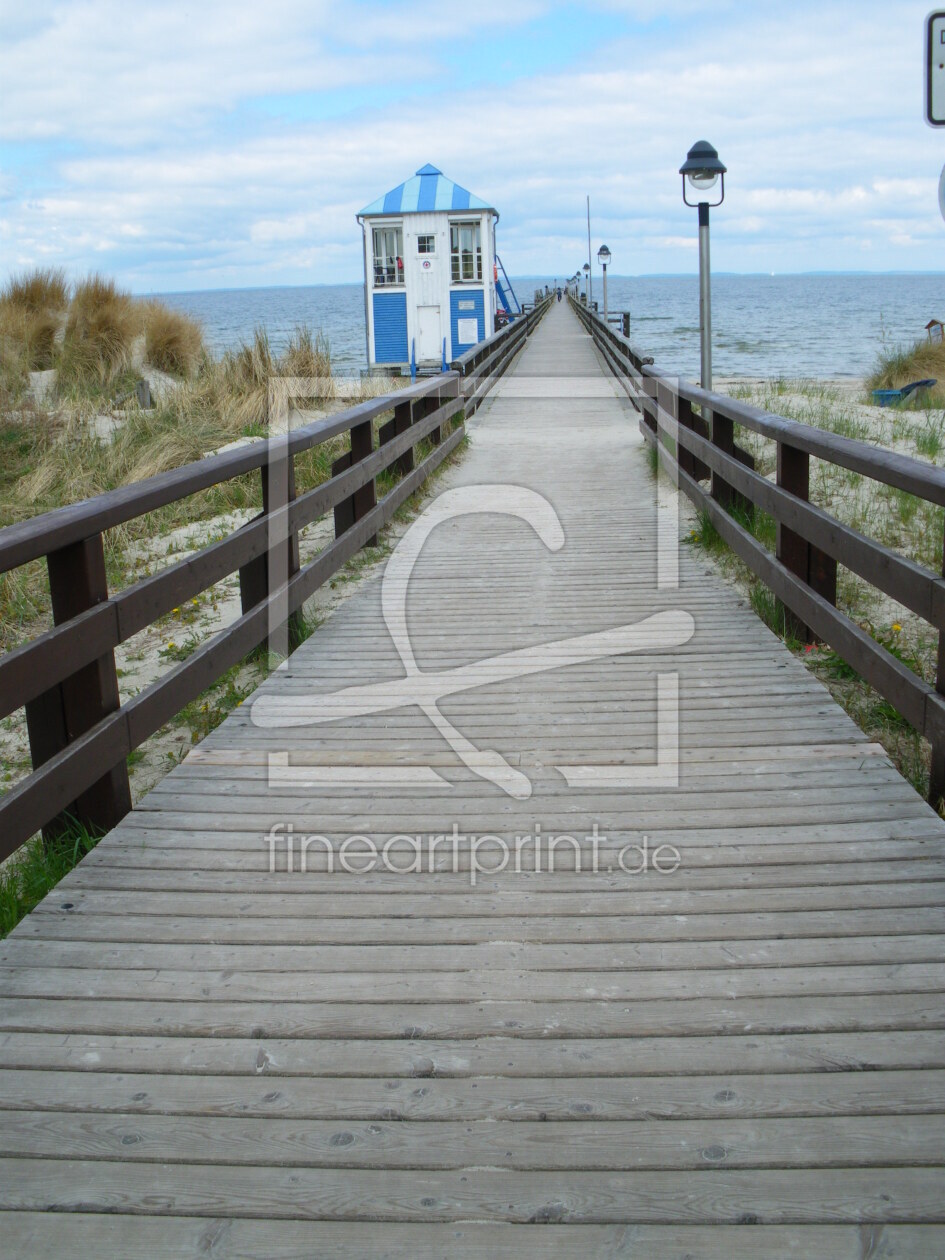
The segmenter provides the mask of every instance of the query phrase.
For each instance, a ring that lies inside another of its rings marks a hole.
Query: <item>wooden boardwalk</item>
[[[422,672],[462,669],[466,687],[440,700],[440,711],[481,752],[468,768],[417,704],[286,729],[258,723],[306,698],[405,675],[382,611],[381,579],[366,581],[266,685],[158,786],[0,947],[0,1207],[0,1256],[285,1257],[933,1257],[945,1255],[945,916],[945,826],[741,599],[686,546],[657,573],[657,532],[675,529],[669,503],[660,516],[636,421],[566,303],[554,308],[471,427],[471,448],[435,487],[524,486],[549,502],[563,527],[563,546],[511,515],[465,515],[439,523],[420,553],[406,596],[408,638]],[[397,833],[520,836],[599,833],[599,870],[575,869],[570,845],[556,851],[558,870],[470,875],[470,841],[458,841],[459,867],[414,873],[328,871],[324,845],[311,845],[307,872],[269,871],[270,828],[291,822],[295,835],[364,836],[378,846]],[[645,649],[576,661],[560,641],[655,617]],[[629,875],[611,867],[619,849],[643,839],[679,850],[678,870]],[[485,658],[511,651],[537,671],[495,680]],[[657,732],[657,692],[670,703],[678,685],[678,757],[669,723]],[[521,490],[482,491],[503,508],[524,500]],[[481,776],[508,764],[513,794]]]

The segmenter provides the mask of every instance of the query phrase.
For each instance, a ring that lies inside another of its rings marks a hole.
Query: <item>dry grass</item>
[[[31,311],[0,301],[0,377],[2,381],[3,401],[17,401],[26,389],[29,371],[49,369],[54,364],[55,338],[61,320],[50,311]]]
[[[29,372],[56,367],[58,395],[73,402],[113,392],[133,366],[136,339],[143,336],[145,359],[154,367],[179,377],[193,377],[205,356],[202,331],[195,321],[155,300],[142,301],[119,289],[113,280],[94,274],[76,284],[71,294],[63,271],[42,268],[11,279],[0,294],[0,400],[9,405],[20,400],[27,389]]]
[[[60,394],[75,393],[94,387],[107,388],[118,375],[130,365],[134,338],[142,329],[143,323],[141,307],[130,295],[119,290],[113,281],[93,274],[86,280],[77,284],[69,308],[62,348],[58,363]]]
[[[0,489],[3,501],[0,525],[91,496],[176,468],[242,436],[265,436],[268,421],[270,381],[283,377],[318,377],[326,396],[332,392],[330,357],[324,344],[307,329],[297,329],[282,356],[273,353],[266,335],[258,329],[252,342],[218,360],[203,358],[196,375],[166,397],[162,404],[150,410],[132,410],[108,442],[101,440],[87,422],[97,400],[75,400],[56,422],[38,425],[7,421],[0,433],[0,447],[8,444],[20,451],[15,479],[8,482],[0,470]],[[246,505],[243,492],[232,499],[213,503],[216,512]],[[114,305],[107,290],[100,304],[91,303],[91,314]]]
[[[273,353],[267,332],[260,328],[256,328],[252,341],[225,355],[218,365],[215,387],[227,397],[237,423],[252,426],[266,425],[269,419],[270,389],[281,378],[318,379],[321,397],[334,397],[329,349],[323,339],[306,328],[297,326],[283,354],[278,356]]]
[[[64,270],[60,268],[40,268],[10,279],[0,294],[0,304],[12,306],[34,313],[46,311],[63,312],[68,305],[69,289]]]
[[[204,355],[203,333],[200,325],[194,320],[180,312],[170,309],[159,301],[151,300],[144,304],[143,309],[145,344],[145,356],[148,363],[165,372],[186,378],[195,375]]]
[[[56,335],[62,323],[68,300],[68,291],[64,272],[56,269],[41,269],[11,279],[0,293],[0,400],[9,404],[20,399],[27,387],[29,371],[44,370],[54,365]]]

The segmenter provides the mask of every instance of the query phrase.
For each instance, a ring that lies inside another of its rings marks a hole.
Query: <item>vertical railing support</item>
[[[420,419],[437,410],[443,404],[440,388],[434,393],[428,396],[421,402],[424,404],[419,414],[415,413],[415,419]],[[445,436],[445,426],[441,423],[430,432],[429,439],[433,445],[440,445]]]
[[[399,436],[407,431],[412,427],[414,416],[414,401],[408,401],[395,407],[394,422],[394,435]],[[405,475],[413,471],[415,466],[415,455],[414,448],[412,444],[398,459],[395,466],[400,475]]]
[[[335,537],[339,537],[376,506],[376,484],[373,476],[350,496],[336,505],[334,511]],[[332,463],[332,476],[336,475],[354,466],[371,455],[374,449],[373,422],[369,420],[352,427],[350,434],[350,449]],[[364,546],[377,546],[377,538],[376,533],[366,540]]]
[[[712,411],[710,423],[712,444],[725,454],[734,458],[734,427],[731,419]],[[733,499],[732,486],[717,473],[713,471],[711,481],[711,495],[724,508],[730,507]]]
[[[412,424],[413,404],[409,399],[401,403],[395,405],[393,418],[380,427],[378,437],[381,448],[395,437],[409,430]],[[412,445],[408,450],[394,461],[390,466],[393,470],[401,475],[405,475],[414,469],[414,450]]]
[[[782,564],[831,604],[836,605],[837,561],[814,546],[794,531],[780,523],[777,527],[776,556]],[[777,451],[777,485],[805,502],[809,502],[809,454],[780,440]],[[802,642],[809,643],[814,641],[816,636],[804,622],[788,609],[784,607],[785,629]]]
[[[273,545],[267,546],[266,550],[239,569],[241,608],[244,614],[269,597],[278,585],[292,578],[300,569],[298,533],[292,531],[285,540],[286,550],[284,564],[280,562],[271,566],[270,561]],[[279,501],[275,508],[286,506],[296,498],[294,457],[278,453],[273,459],[285,462],[284,474],[285,480],[275,494]],[[264,518],[273,510],[271,486],[282,470],[267,463],[261,466],[262,500],[262,511],[253,521]],[[289,646],[301,642],[302,618],[301,610],[295,610],[288,618]],[[270,646],[267,638],[260,646],[265,651]]]
[[[945,733],[937,732],[930,736],[931,754],[929,792],[928,799],[933,808],[938,809],[945,795]],[[939,631],[936,677],[936,691],[945,697],[945,631]],[[945,579],[945,547],[943,547],[943,555],[941,571]]]
[[[658,435],[658,427],[656,413],[656,404],[658,384],[655,378],[643,375],[640,383],[641,399],[641,404],[643,408],[643,419],[648,428]]]
[[[25,705],[33,768],[39,767],[105,717],[119,709],[120,702],[114,654],[110,652],[84,666]],[[49,554],[47,560],[53,620],[58,625],[108,599],[103,536],[99,534]],[[126,761],[122,760],[76,798],[65,810],[42,829],[45,841],[52,842],[68,827],[68,816],[95,830],[110,830],[131,808],[131,795]]]

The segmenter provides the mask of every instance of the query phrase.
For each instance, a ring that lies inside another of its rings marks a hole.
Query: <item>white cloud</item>
[[[799,5],[777,15],[766,6],[720,6],[707,21],[704,6],[668,36],[658,22],[632,38],[618,38],[565,70],[497,86],[411,93],[375,112],[368,106],[312,123],[258,111],[251,127],[234,128],[229,110],[268,94],[333,93],[393,79],[434,83],[464,7],[454,2],[365,9],[359,22],[333,4],[282,0],[262,10],[215,1],[193,8],[175,0],[158,9],[121,8],[111,0],[49,8],[0,53],[5,123],[17,137],[54,130],[76,155],[52,160],[33,185],[8,170],[0,177],[7,267],[50,254],[77,271],[97,262],[141,288],[357,279],[362,265],[355,211],[428,160],[500,207],[499,246],[513,271],[566,271],[585,256],[584,193],[591,192],[595,239],[608,239],[618,272],[688,269],[694,264],[695,216],[682,205],[677,169],[691,143],[705,134],[729,165],[725,205],[712,217],[715,266],[733,270],[862,265],[865,251],[877,266],[939,267],[942,226],[935,201],[941,139],[923,126],[917,102],[919,4]],[[614,5],[647,22],[655,5]],[[502,5],[489,1],[487,11],[502,38]],[[659,11],[676,16],[694,6],[669,4]],[[539,10],[516,11],[515,22]]]

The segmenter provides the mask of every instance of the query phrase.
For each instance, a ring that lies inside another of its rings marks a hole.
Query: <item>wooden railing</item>
[[[464,438],[463,414],[473,410],[521,346],[544,308],[518,321],[461,357],[454,370],[413,384],[275,438],[219,454],[0,530],[0,574],[45,557],[54,627],[0,658],[0,718],[25,707],[33,771],[0,797],[0,860],[40,829],[52,837],[70,818],[98,829],[109,829],[132,807],[126,757],[300,610],[305,601],[380,530]],[[256,471],[261,475],[263,511],[244,527],[158,573],[111,595],[106,582],[104,532],[209,488]],[[242,614],[134,697],[121,704],[113,649],[176,608],[238,571]],[[295,484],[295,456],[347,433],[351,448],[334,461],[330,479],[298,493]],[[298,532],[332,510],[336,537],[309,564],[299,566]],[[392,468],[401,479],[378,500],[376,478]],[[414,448],[426,438],[434,448],[417,464]],[[376,421],[389,411],[392,417],[376,431]]]
[[[863,442],[780,416],[686,382],[662,370],[580,302],[571,304],[640,414],[640,429],[670,475],[698,508],[704,510],[725,542],[793,615],[793,632],[804,641],[823,640],[898,711],[931,745],[930,801],[937,806],[945,795],[945,582],[941,576],[846,524],[808,501],[811,456],[939,506],[945,506],[945,469]],[[937,679],[932,686],[837,607],[837,565],[846,568],[929,624],[938,634]],[[734,441],[736,425],[777,443],[777,471],[774,483],[755,471],[750,457]],[[754,507],[774,518],[778,529],[775,554],[770,553],[744,523]]]

